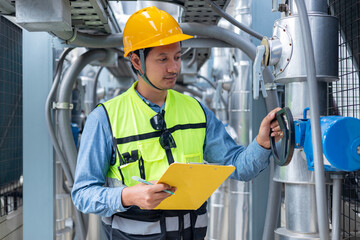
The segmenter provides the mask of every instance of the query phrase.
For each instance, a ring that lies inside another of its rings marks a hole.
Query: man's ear
[[[132,53],[130,57],[131,62],[133,66],[136,70],[142,74],[143,74],[142,72],[141,63],[140,59],[138,55],[134,53]]]

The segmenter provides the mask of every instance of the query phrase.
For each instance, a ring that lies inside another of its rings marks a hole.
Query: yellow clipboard
[[[172,195],[161,202],[155,209],[170,210],[194,210],[199,208],[210,196],[230,175],[235,170],[235,166],[228,166],[205,164],[172,163],[169,167],[158,181],[158,183],[164,183],[177,188],[174,195]]]

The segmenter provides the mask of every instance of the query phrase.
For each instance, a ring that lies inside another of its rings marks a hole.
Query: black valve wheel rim
[[[295,144],[295,139],[294,124],[293,117],[289,108],[285,107],[276,113],[276,119],[278,122],[281,130],[284,134],[282,139],[280,149],[280,153],[277,148],[275,141],[275,137],[271,136],[272,131],[270,128],[270,142],[271,148],[275,163],[281,166],[285,166],[289,164],[292,158],[294,150]],[[286,122],[285,120],[286,117]],[[286,123],[287,120],[287,125]]]

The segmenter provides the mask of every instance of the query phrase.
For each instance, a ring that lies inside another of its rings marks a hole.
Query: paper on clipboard
[[[199,208],[210,196],[230,175],[235,170],[235,166],[229,166],[205,164],[172,163],[169,167],[158,181],[158,183],[164,183],[177,188],[175,195],[169,197],[162,201],[155,209],[170,210],[194,210]]]

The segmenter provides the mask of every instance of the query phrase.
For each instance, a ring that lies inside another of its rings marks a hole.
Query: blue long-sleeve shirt
[[[81,139],[75,175],[74,185],[71,193],[74,204],[79,210],[85,213],[94,213],[103,216],[108,217],[119,211],[124,211],[127,209],[122,205],[121,198],[123,187],[112,188],[104,186],[106,181],[106,177],[110,164],[115,158],[111,134],[105,111],[102,107],[98,107],[88,116]],[[265,149],[258,144],[255,139],[251,142],[247,148],[237,145],[227,132],[224,126],[206,106],[202,105],[205,112],[207,123],[204,147],[204,160],[210,163],[214,163],[224,165],[233,165],[237,168],[230,177],[243,181],[248,181],[258,175],[262,170],[268,166],[269,160],[270,150]],[[154,111],[159,112],[162,107],[152,103],[139,95]]]

